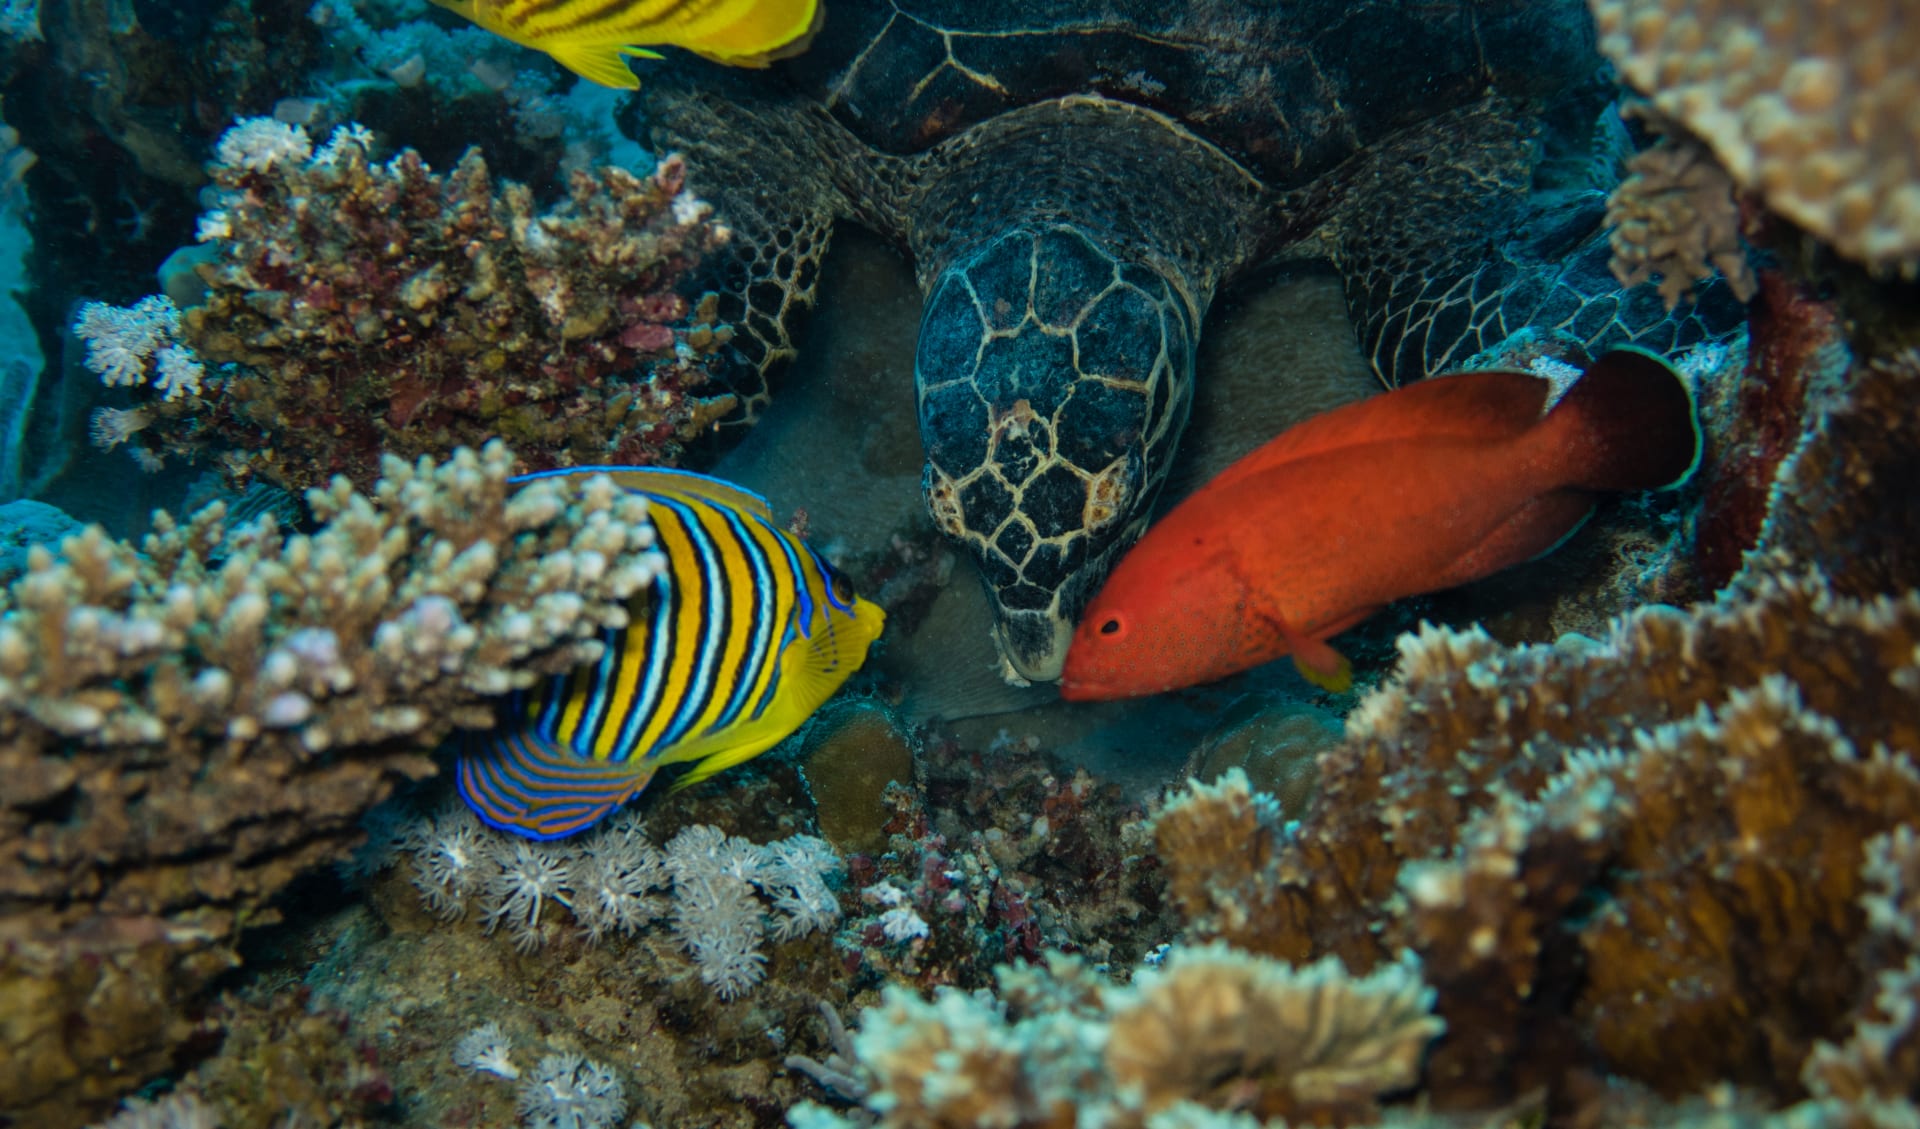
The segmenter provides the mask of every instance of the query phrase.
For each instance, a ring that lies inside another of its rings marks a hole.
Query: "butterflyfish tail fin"
[[[734,6],[737,15],[728,24],[685,44],[691,50],[715,62],[738,67],[761,68],[774,61],[803,53],[821,28],[825,7],[816,0],[755,1]]]
[[[457,785],[462,797],[484,823],[497,829],[541,841],[562,838],[584,831],[637,794],[647,785],[655,766],[587,758],[533,730],[477,735],[470,737],[457,765]]]
[[[1693,394],[1685,379],[1660,357],[1639,348],[1622,345],[1596,359],[1551,410],[1543,427],[1543,440],[1572,464],[1566,468],[1566,485],[1593,491],[1625,492],[1676,488],[1687,481],[1699,464],[1703,446]]]
[[[615,45],[585,45],[574,47],[549,46],[548,52],[557,62],[584,78],[612,89],[637,90],[640,85],[639,79],[627,64],[621,48]]]

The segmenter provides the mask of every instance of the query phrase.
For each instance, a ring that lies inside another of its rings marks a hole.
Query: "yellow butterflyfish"
[[[819,26],[824,12],[819,0],[433,0],[438,4],[511,41],[546,53],[576,74],[608,87],[637,90],[639,83],[624,57],[660,58],[648,46],[675,46],[729,66],[763,67],[773,60],[802,52]]]

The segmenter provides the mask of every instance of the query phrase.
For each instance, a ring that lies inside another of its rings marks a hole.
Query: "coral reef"
[[[273,918],[268,902],[301,872],[340,856],[359,837],[358,818],[402,780],[433,774],[429,750],[454,727],[490,724],[490,697],[596,656],[599,631],[627,623],[628,603],[661,568],[642,502],[599,477],[580,487],[544,480],[510,488],[511,452],[493,443],[481,454],[463,450],[443,465],[389,461],[371,498],[341,480],[307,498],[322,526],[314,535],[285,536],[271,518],[223,533],[219,505],[178,524],[162,513],[139,549],[91,529],[62,541],[59,557],[36,545],[0,608],[0,874],[0,1012],[4,1012],[0,1109],[75,1104],[114,1094],[165,1065],[171,1048],[194,1029],[186,1001],[214,974],[230,966],[240,929]]]
[[[1766,515],[1753,557],[1763,562],[1791,561],[1820,569],[1837,592],[1860,599],[1920,589],[1920,494],[1910,485],[1920,480],[1920,386],[1920,349],[1855,361],[1838,392],[1816,384],[1808,389],[1816,397],[1796,445],[1780,466],[1769,489]]]
[[[1451,1033],[1429,1064],[1429,1090],[1440,1103],[1484,1107],[1601,1064],[1673,1096],[1732,1080],[1789,1101],[1806,1095],[1794,1081],[1817,1040],[1834,1038],[1887,957],[1863,938],[1862,867],[1868,841],[1920,817],[1920,775],[1907,754],[1920,747],[1920,683],[1912,659],[1920,634],[1920,596],[1860,602],[1835,595],[1820,575],[1782,576],[1756,570],[1716,602],[1687,613],[1655,606],[1620,620],[1609,639],[1507,649],[1478,633],[1428,629],[1403,639],[1400,680],[1365,699],[1349,720],[1347,743],[1321,761],[1321,794],[1296,831],[1240,776],[1194,789],[1159,815],[1154,826],[1175,901],[1200,933],[1295,961],[1335,954],[1357,969],[1375,967],[1403,947],[1419,953]]]
[[[88,344],[88,364],[109,383],[132,385],[141,428],[115,427],[108,438],[150,451],[213,456],[236,481],[256,476],[298,490],[342,473],[365,487],[385,452],[409,458],[501,436],[519,447],[527,470],[553,466],[664,462],[733,406],[731,398],[696,396],[728,331],[712,323],[710,302],[696,310],[673,288],[701,254],[725,238],[702,204],[681,191],[684,168],[671,158],[644,179],[611,166],[571,176],[568,203],[542,214],[523,184],[495,184],[476,149],[448,176],[435,175],[411,149],[380,165],[370,161],[371,134],[359,126],[340,126],[317,152],[303,127],[249,118],[223,135],[210,169],[219,197],[199,226],[213,253],[193,268],[208,290],[200,303],[176,315],[151,298],[125,312],[90,304],[75,327]]]
[[[1044,966],[1003,966],[997,971],[1001,1002],[945,987],[929,1001],[899,986],[887,987],[878,1006],[867,1010],[840,1061],[828,1066],[794,1059],[793,1065],[840,1088],[852,1088],[881,1126],[1066,1126],[1091,1123],[1126,1128],[1162,1123],[1155,1116],[1188,1103],[1321,1124],[1366,1120],[1379,1094],[1407,1089],[1417,1081],[1422,1053],[1444,1026],[1430,1012],[1434,995],[1421,982],[1417,962],[1384,964],[1365,978],[1352,978],[1332,959],[1302,969],[1216,944],[1171,949],[1158,968],[1142,969],[1127,986],[1114,987],[1076,958],[1052,955]],[[795,1124],[819,1129],[870,1122],[833,1116],[816,1105],[795,1110]]]
[[[1740,239],[1740,220],[1731,179],[1702,147],[1669,134],[1627,161],[1627,176],[1608,197],[1606,223],[1612,226],[1610,269],[1623,288],[1635,286],[1659,273],[1658,290],[1670,311],[1693,290],[1693,284],[1723,274],[1738,301],[1749,302],[1758,287]]]
[[[845,849],[879,854],[887,845],[886,827],[895,810],[888,797],[889,785],[913,785],[916,742],[891,710],[873,700],[829,702],[810,722],[802,737],[803,768],[823,837]]]
[[[1912,272],[1920,267],[1920,33],[1904,0],[1869,0],[1839,12],[1815,0],[1588,0],[1599,29],[1599,48],[1658,110],[1708,147],[1737,186],[1757,194],[1771,210],[1821,238],[1842,255],[1870,266]]]
[[[1769,269],[1759,275],[1758,300],[1751,305],[1745,363],[1729,389],[1712,389],[1727,401],[1704,404],[1710,444],[1702,470],[1702,495],[1694,522],[1695,558],[1704,582],[1711,591],[1726,583],[1740,567],[1744,554],[1755,546],[1769,508],[1778,467],[1800,441],[1814,405],[1825,403],[1838,393],[1851,359],[1837,311],[1818,298],[1809,284],[1795,281],[1780,271]]]
[[[539,915],[544,902],[567,908],[590,944],[615,934],[638,935],[650,921],[670,917],[673,934],[704,980],[723,1000],[742,996],[765,976],[766,957],[759,944],[768,936],[782,943],[837,925],[842,910],[825,877],[841,869],[840,859],[822,839],[798,834],[762,846],[702,823],[685,827],[660,850],[648,839],[635,811],[624,810],[590,833],[567,841],[531,841],[485,828],[464,804],[454,804],[393,834],[397,851],[412,858],[412,879],[426,907],[446,921],[462,919],[476,906],[489,935],[504,922],[517,950],[531,951],[545,945],[553,928],[552,914],[544,926]],[[671,890],[671,901],[652,894]]]

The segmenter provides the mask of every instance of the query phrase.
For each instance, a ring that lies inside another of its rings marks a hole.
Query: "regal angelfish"
[[[472,739],[458,763],[458,790],[481,819],[493,827],[542,840],[582,832],[640,792],[663,765],[693,763],[675,786],[691,784],[758,755],[791,733],[859,668],[884,625],[883,610],[856,595],[849,580],[805,543],[776,525],[765,500],[747,490],[702,475],[670,469],[585,467],[524,477],[608,474],[617,485],[644,495],[667,567],[651,588],[635,597],[629,626],[605,632],[603,657],[513,698],[500,728]]]

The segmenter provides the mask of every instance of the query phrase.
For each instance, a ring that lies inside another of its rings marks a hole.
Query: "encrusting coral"
[[[1875,268],[1920,270],[1920,29],[1906,0],[1868,0],[1840,7],[1811,0],[1588,0],[1599,29],[1599,49],[1656,108],[1709,148],[1735,184],[1758,195],[1768,208],[1827,242],[1842,255]]]
[[[342,856],[360,838],[359,817],[401,782],[435,772],[428,754],[454,727],[490,724],[490,698],[596,656],[601,631],[626,624],[630,602],[662,568],[643,502],[607,480],[508,482],[514,456],[498,444],[411,466],[391,457],[370,498],[340,480],[307,496],[321,529],[290,537],[269,517],[223,534],[218,506],[179,524],[162,514],[139,549],[92,529],[63,541],[58,557],[39,547],[0,603],[0,905],[0,1108],[65,1105],[115,1094],[166,1065],[171,1048],[194,1028],[184,1003],[209,977],[230,966],[241,927],[273,919],[267,902],[301,872]]]
[[[528,470],[555,466],[668,462],[733,406],[731,396],[696,396],[730,331],[713,323],[711,301],[694,307],[674,288],[701,255],[727,238],[704,204],[683,191],[684,166],[672,157],[644,178],[611,166],[570,176],[567,202],[542,213],[526,185],[494,182],[478,150],[470,150],[449,175],[435,174],[412,149],[374,164],[369,130],[340,126],[317,152],[302,127],[250,118],[226,132],[210,167],[218,205],[200,218],[204,257],[193,267],[205,297],[183,296],[162,344],[127,311],[90,309],[76,327],[88,341],[88,361],[109,383],[132,384],[144,430],[117,436],[149,454],[217,455],[230,478],[260,477],[299,490],[343,473],[363,489],[375,477],[383,453],[409,458],[500,437],[517,446]],[[123,356],[121,322],[139,331],[156,370],[147,386],[145,352],[111,370],[95,362]]]

